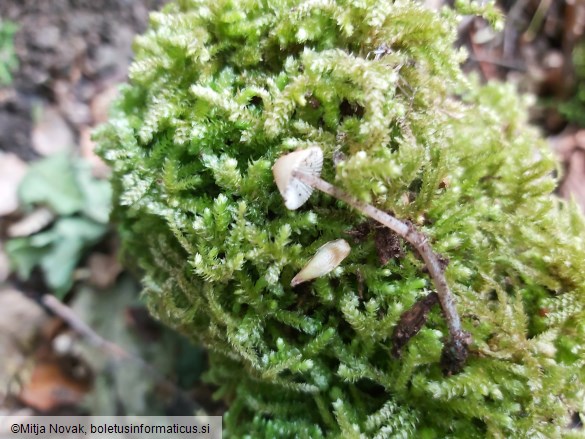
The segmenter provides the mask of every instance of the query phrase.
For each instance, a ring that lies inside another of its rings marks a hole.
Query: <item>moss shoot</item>
[[[576,207],[554,197],[556,164],[545,142],[526,120],[526,104],[510,85],[482,84],[461,74],[460,63],[466,56],[453,48],[461,11],[476,7],[459,1],[459,10],[430,11],[416,1],[178,0],[151,16],[150,29],[135,42],[136,58],[110,122],[97,133],[102,155],[112,167],[116,206],[113,217],[119,224],[125,259],[142,273],[145,298],[154,316],[210,349],[210,368],[206,376],[230,407],[223,424],[228,437],[477,438],[577,437],[568,427],[572,416],[584,410],[585,366],[585,224]],[[316,145],[324,152],[322,177],[353,196],[416,226],[447,263],[445,274],[465,330],[473,337],[462,372],[445,377],[440,362],[449,330],[432,296],[434,286],[417,252],[398,237],[379,227],[343,202],[316,191],[298,211],[287,210],[274,181],[271,168],[282,154]],[[334,271],[291,288],[291,281],[325,243],[343,238],[352,250]],[[399,328],[409,339],[394,347],[397,325],[424,317],[418,333]]]

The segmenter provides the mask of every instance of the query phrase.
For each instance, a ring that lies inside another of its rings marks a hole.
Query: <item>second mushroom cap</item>
[[[328,242],[319,248],[313,257],[297,275],[292,279],[291,284],[293,287],[299,284],[322,276],[334,270],[349,254],[351,249],[348,243],[342,238],[337,240]]]
[[[291,210],[294,210],[305,204],[314,189],[294,176],[294,172],[300,172],[312,175],[319,176],[321,172],[323,163],[323,153],[320,147],[314,146],[284,155],[276,161],[272,168],[276,184],[287,208]]]

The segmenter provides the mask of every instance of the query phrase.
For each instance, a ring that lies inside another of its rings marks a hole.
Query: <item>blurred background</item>
[[[118,86],[126,81],[134,36],[146,29],[149,11],[160,9],[165,0],[0,0],[0,414],[187,415],[195,413],[222,414],[224,407],[213,400],[213,390],[202,378],[206,365],[205,352],[151,319],[140,300],[140,283],[118,263],[119,244],[115,228],[108,224],[111,195],[107,167],[94,153],[91,131],[107,120],[108,108],[117,95]],[[483,81],[507,81],[534,98],[530,116],[560,160],[558,196],[573,199],[585,210],[585,0],[520,0],[498,2],[507,23],[502,31],[494,31],[483,19],[465,16],[459,27],[458,44],[470,54],[463,68]],[[449,1],[425,0],[429,8],[449,7]]]

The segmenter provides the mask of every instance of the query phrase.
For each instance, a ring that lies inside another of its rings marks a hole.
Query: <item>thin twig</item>
[[[98,334],[88,325],[79,318],[71,308],[61,302],[54,296],[47,294],[42,296],[41,300],[44,305],[64,321],[77,333],[88,340],[91,344],[100,349],[104,350],[118,358],[133,358],[144,364],[144,362],[141,358],[135,357],[127,352],[117,344],[105,339]]]
[[[94,346],[104,351],[108,354],[116,359],[130,360],[137,363],[162,385],[180,397],[182,401],[187,401],[200,413],[205,413],[200,404],[193,399],[189,394],[181,389],[173,382],[167,378],[156,368],[139,356],[128,352],[117,344],[106,339],[95,332],[90,326],[80,319],[72,309],[51,295],[46,294],[41,297],[42,304],[68,324],[70,328],[90,342]]]
[[[446,280],[443,267],[439,257],[432,249],[425,234],[418,231],[413,224],[402,221],[380,210],[369,204],[363,202],[316,176],[295,170],[292,175],[308,185],[345,202],[370,217],[394,231],[413,246],[421,256],[428,270],[437,292],[443,313],[445,317],[451,338],[450,350],[455,350],[455,356],[464,355],[470,340],[469,334],[462,330],[460,318],[455,306],[455,301]]]

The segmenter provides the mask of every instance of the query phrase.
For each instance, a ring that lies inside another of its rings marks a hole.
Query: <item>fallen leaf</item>
[[[577,148],[569,158],[566,174],[560,187],[559,193],[563,197],[568,199],[574,197],[576,202],[580,205],[581,209],[585,214],[585,151]]]
[[[93,178],[92,173],[90,169],[91,165],[86,162],[77,162],[76,176],[79,188],[84,198],[84,205],[82,212],[85,216],[97,222],[104,224],[108,223],[111,209],[112,189],[110,182]]]
[[[25,366],[27,357],[34,347],[34,343],[42,327],[48,318],[43,309],[35,302],[16,289],[2,288],[0,293],[0,402],[7,396],[3,393],[10,387],[10,383],[18,382],[19,376]]]
[[[73,273],[85,249],[95,244],[107,230],[107,226],[83,217],[63,217],[58,219],[52,227],[46,230],[28,237],[11,239],[6,244],[6,250],[20,278],[27,279],[30,275],[33,268],[38,265],[42,268],[47,285],[52,288],[57,296],[61,297],[68,292],[74,281]]]
[[[583,150],[585,150],[585,130],[582,129],[576,132],[575,134],[575,138],[576,144],[577,147]]]
[[[122,268],[115,254],[92,253],[89,259],[88,264],[90,271],[89,282],[94,285],[100,288],[106,288],[112,286],[118,276],[121,272]]]
[[[12,267],[21,279],[28,279],[30,276],[34,267],[38,265],[47,254],[49,250],[49,246],[57,235],[49,231],[36,235],[34,240],[30,237],[20,238],[13,238],[6,242],[5,248],[11,262]]]
[[[18,194],[18,188],[27,171],[28,166],[14,154],[10,153],[0,153],[0,216],[8,215],[12,213],[19,207]]]
[[[47,107],[43,109],[41,118],[35,125],[32,132],[32,144],[34,149],[40,154],[44,156],[48,156],[63,151],[69,151],[73,149],[75,145],[75,139],[72,131],[56,107]]]
[[[17,341],[20,346],[26,346],[31,344],[37,333],[47,319],[47,316],[43,309],[34,301],[21,292],[11,288],[4,288],[0,290],[0,333],[3,339],[11,338]]]
[[[95,244],[105,233],[106,227],[85,218],[62,218],[57,221],[53,229],[54,232],[58,235],[59,239],[55,241],[44,258],[40,261],[40,265],[43,270],[47,284],[55,290],[55,295],[60,298],[64,296],[69,290],[73,282],[73,273],[85,248]]]
[[[55,216],[51,210],[45,207],[39,207],[14,224],[10,225],[7,231],[9,237],[24,237],[29,236],[40,231],[48,225],[54,220]]]
[[[61,80],[56,80],[53,84],[53,91],[61,113],[67,121],[76,126],[90,123],[91,117],[91,113],[88,105],[77,97],[73,91],[72,85],[69,81]],[[76,75],[77,68],[73,65],[70,74]]]
[[[109,177],[110,173],[110,169],[106,164],[95,152],[96,143],[91,138],[93,128],[89,126],[80,126],[79,131],[80,155],[91,164],[92,171],[92,175],[97,178],[104,179]]]
[[[37,203],[46,204],[51,207],[54,212],[61,215],[70,215],[83,209],[85,202],[82,191],[81,191],[70,159],[66,154],[60,153],[33,164],[19,187],[19,195],[22,202],[26,204],[33,204]]]
[[[30,407],[43,412],[47,412],[61,407],[80,403],[89,389],[89,385],[85,382],[76,380],[67,374],[65,372],[59,363],[55,361],[49,361],[36,364],[29,381],[22,388],[19,398],[23,403]]]
[[[110,107],[119,94],[118,85],[111,85],[103,90],[92,99],[90,106],[94,124],[102,124],[108,120],[109,111]]]
[[[557,156],[561,161],[566,162],[570,157],[577,145],[577,139],[576,134],[574,129],[568,128],[558,135],[549,137],[548,140],[553,150]]]

